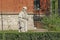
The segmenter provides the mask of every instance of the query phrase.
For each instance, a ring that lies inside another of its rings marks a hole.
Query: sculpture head
[[[25,7],[27,6],[23,7],[23,11],[27,11],[27,7]]]
[[[22,8],[26,10],[27,10],[27,9],[26,5],[25,7]]]

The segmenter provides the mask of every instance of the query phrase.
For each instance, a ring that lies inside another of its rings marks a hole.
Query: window
[[[58,11],[60,14],[60,0],[58,0]]]
[[[35,10],[39,10],[40,8],[40,0],[34,0],[34,8]]]

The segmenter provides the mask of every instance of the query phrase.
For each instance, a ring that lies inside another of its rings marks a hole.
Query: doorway
[[[50,0],[34,0],[34,14],[33,18],[34,22],[34,27],[36,27],[38,29],[43,28],[43,23],[42,25],[41,20],[44,18],[40,16],[43,15],[49,15],[50,13]]]

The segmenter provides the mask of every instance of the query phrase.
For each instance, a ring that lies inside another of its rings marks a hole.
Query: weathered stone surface
[[[29,17],[28,24],[28,29],[30,30],[34,29],[34,24],[33,19],[33,15],[29,15],[28,19]]]
[[[0,18],[0,30],[2,30],[1,23],[2,25],[1,20],[1,15]]]
[[[18,30],[19,26],[18,21],[18,15],[2,15],[3,19],[2,18],[3,22],[3,30]],[[30,30],[34,29],[33,19],[33,15],[28,15],[29,21],[28,19],[28,24],[27,27],[28,25],[28,30]],[[0,30],[2,30],[2,25],[1,27],[2,23],[1,20],[1,16],[0,14]]]

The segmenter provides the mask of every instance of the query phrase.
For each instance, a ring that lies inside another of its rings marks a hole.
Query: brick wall
[[[0,12],[19,12],[22,10],[22,7],[27,6],[28,10],[28,12],[34,12],[34,8],[33,10],[34,6],[34,0],[0,0]],[[40,2],[41,8],[40,13],[44,12],[45,13],[48,7],[49,10],[50,6],[50,0],[45,1],[47,0],[40,0]],[[17,13],[17,14],[18,14],[19,13]]]
[[[30,13],[33,9],[33,0],[0,0],[0,11],[5,12],[20,12],[23,6],[27,6],[28,7],[28,11],[30,11]]]

